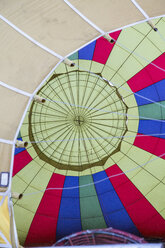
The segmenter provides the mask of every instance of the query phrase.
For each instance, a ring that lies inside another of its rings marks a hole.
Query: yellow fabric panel
[[[25,208],[23,208],[17,205],[15,205],[14,208],[14,213],[16,221],[16,225],[18,232],[18,234],[20,234],[19,232],[21,229],[21,235],[19,235],[20,243],[23,244],[25,240],[27,235],[32,221],[34,216],[34,213],[30,211]],[[22,232],[24,233],[23,238],[22,236]],[[42,193],[41,196],[42,198]]]
[[[163,178],[164,172],[164,160],[150,153],[139,148],[134,146],[130,146],[130,149],[127,151],[122,150],[122,146],[120,151],[126,152],[126,156],[122,157],[122,153],[120,152],[112,156],[112,158],[117,164],[121,169],[124,172],[126,172],[126,176],[130,179],[135,186],[146,198],[154,207],[158,212],[163,211],[164,208],[165,204],[165,200],[164,196],[165,188],[164,184],[161,182]],[[163,215],[164,216],[163,212],[159,214]],[[125,148],[125,146],[123,143],[123,148]]]
[[[165,206],[165,196],[164,198],[165,190],[165,185],[163,183],[159,183],[152,191],[148,193],[146,197],[155,208],[162,216],[163,217],[165,218],[165,213],[160,211],[163,211]]]
[[[4,201],[0,207],[0,230],[9,242],[10,243],[11,243],[10,236],[10,219],[8,205],[8,197],[5,197]],[[1,237],[0,235],[0,244],[4,244],[5,243]],[[3,199],[3,196],[0,196],[0,203]]]

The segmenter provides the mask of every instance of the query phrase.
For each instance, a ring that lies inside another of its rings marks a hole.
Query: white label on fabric
[[[9,175],[7,172],[3,172],[2,171],[1,176],[0,186],[5,187],[9,186],[8,185],[8,181]]]

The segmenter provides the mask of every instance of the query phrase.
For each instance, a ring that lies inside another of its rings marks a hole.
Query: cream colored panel
[[[35,89],[41,82],[56,64],[60,60],[53,56],[49,54],[29,41],[9,26],[2,21],[0,21],[0,31],[1,35],[0,42],[0,81],[3,81],[5,83],[28,92],[32,93]]]
[[[163,15],[165,14],[165,1],[163,0],[136,0],[137,2],[149,16],[150,17],[158,16]]]
[[[29,99],[28,97],[24,96],[0,86],[0,117],[1,115],[0,122],[0,138],[9,140],[13,140],[22,116]]]
[[[0,172],[9,172],[10,170],[10,162],[12,150],[12,145],[1,143],[0,144]]]
[[[83,20],[77,14],[73,12],[67,4],[62,0],[23,0],[2,0],[0,3],[1,14],[3,15],[20,28],[35,39],[61,55],[64,56],[78,48],[94,38],[100,34]]]
[[[70,0],[71,3],[81,12],[99,27],[105,31],[107,32],[124,26],[144,19],[143,15],[142,15],[132,3],[130,0],[101,0],[103,1],[97,0]]]

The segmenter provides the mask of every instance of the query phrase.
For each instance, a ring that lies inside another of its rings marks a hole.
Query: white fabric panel
[[[94,38],[99,35],[99,33],[78,16],[63,0],[34,0],[12,0],[12,2],[9,0],[2,0],[0,3],[0,11],[2,15],[8,19],[25,32],[39,42],[63,56],[65,56],[76,49],[80,47]]]
[[[9,140],[13,140],[17,129],[29,99],[29,97],[24,96],[12,91],[7,89],[7,88],[0,86],[0,113],[1,117],[0,126],[0,138]],[[5,157],[5,152],[4,155]],[[2,156],[1,159],[2,161]]]
[[[81,12],[99,27],[102,29],[107,32],[124,26],[144,19],[144,17],[134,5],[131,1],[132,0],[114,0],[116,1],[110,0],[93,0],[95,1],[87,0],[70,0],[70,3],[74,5]]]
[[[136,2],[141,6],[139,7],[143,8],[148,15],[149,17],[153,17],[163,15],[165,14],[165,1],[163,0],[136,0]]]
[[[0,45],[0,81],[25,91],[32,93],[45,77],[51,70],[59,60],[55,56],[51,55],[35,45],[20,34],[7,24],[1,20],[0,23],[0,30],[1,34]]]

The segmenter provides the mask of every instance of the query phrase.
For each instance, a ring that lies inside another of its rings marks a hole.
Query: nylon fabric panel
[[[105,228],[107,227],[104,219],[103,215],[98,199],[94,185],[92,185],[85,187],[81,187],[84,185],[88,184],[93,183],[93,181],[92,176],[88,175],[90,176],[81,176],[79,179],[79,185],[81,186],[79,190],[80,194],[80,205],[81,217],[82,229],[85,230],[88,228],[90,229]]]
[[[165,13],[163,11],[165,8],[165,4],[164,0],[160,0],[159,3],[157,1],[158,5],[157,3],[156,5],[154,0],[147,1],[149,0],[136,0],[138,4],[142,7],[149,16],[149,17],[153,17],[157,15],[158,16]],[[154,9],[153,7],[154,5]]]
[[[66,57],[66,55],[90,41],[99,35],[99,33],[74,12],[64,1],[47,0],[47,3],[43,0],[30,1],[28,0],[23,0],[20,2],[17,0],[13,0],[12,4],[10,4],[10,1],[1,1],[0,6],[2,16],[3,15],[25,32],[32,37],[42,44],[46,46],[61,55]],[[47,64],[46,68],[48,68]]]
[[[0,226],[0,230],[5,237],[8,241],[10,243],[11,243],[10,234],[10,218],[8,204],[8,197],[2,198],[5,196],[0,196],[0,202],[3,201],[3,202],[0,206],[0,219],[1,217]],[[1,234],[0,236],[0,244],[6,244],[6,242],[1,238]]]
[[[80,49],[78,53],[78,57],[79,59],[92,60],[93,56],[93,55],[95,48],[96,41],[93,42],[89,44],[90,45],[83,47],[85,48]]]
[[[140,106],[138,107],[139,113],[140,118],[143,119],[147,118],[151,119],[164,120],[165,118],[165,101],[161,101],[157,103],[152,103],[145,105]]]
[[[136,74],[130,79],[127,82],[129,86],[133,92],[136,92],[145,88],[155,83],[164,79],[164,71],[163,71],[151,64],[150,64],[145,67],[138,73]],[[165,69],[165,54],[163,54],[159,56],[159,57],[152,61],[152,63],[153,63],[159,67]]]
[[[161,156],[161,158],[165,159],[164,149],[165,145],[165,139],[163,139],[156,137],[146,135],[142,137],[139,135],[142,135],[138,133],[134,142],[134,145],[140,148],[153,154],[157,156]]]
[[[79,177],[67,176],[66,176],[62,195],[61,200],[59,213],[57,227],[57,239],[59,239],[70,234],[70,233],[72,229],[72,233],[79,231],[81,231],[81,221],[80,210],[79,191],[79,187],[78,189],[79,183]],[[66,189],[69,187],[78,187],[74,189]]]
[[[96,182],[103,179],[108,179],[107,175],[105,171],[97,173],[95,175],[94,173],[93,177],[95,184],[96,190],[98,197],[102,210],[107,226],[122,230],[139,235],[139,233],[137,229],[129,216],[126,211],[118,196],[113,187],[110,181],[111,180],[105,180],[99,183]]]
[[[15,150],[14,155],[15,155],[25,150],[25,148],[21,148],[15,147]],[[21,133],[19,132],[17,139],[17,140],[21,140],[22,141]]]
[[[1,116],[0,129],[0,138],[8,140],[13,140],[18,126],[28,102],[29,98],[25,96],[19,94],[8,89],[4,87],[0,86],[0,100],[1,98],[0,105],[0,111],[2,118]],[[3,70],[1,66],[0,68]]]
[[[21,170],[29,163],[32,161],[32,158],[27,151],[28,150],[26,150],[22,151],[22,152],[15,155],[14,160],[13,175],[14,176]]]
[[[16,175],[13,178],[13,185],[14,183],[13,189],[16,193],[21,191],[24,195],[24,197],[19,202],[18,200],[14,201],[14,207],[17,229],[23,231],[24,234],[22,238],[21,237],[22,242],[21,244],[23,245],[29,230],[31,224],[42,198],[44,193],[45,188],[46,189],[52,175],[52,172],[51,172],[40,166],[36,163],[33,161],[30,163]]]
[[[136,100],[138,105],[141,106],[141,105],[150,104],[152,102],[157,102],[165,100],[165,94],[164,96],[165,88],[165,79],[163,80],[161,80],[161,81],[154,84],[137,92],[135,92],[139,95],[135,95]]]
[[[12,145],[1,143],[0,144],[0,159],[1,157],[0,162],[0,172],[9,172],[10,170],[10,164],[12,149]],[[4,190],[1,187],[0,192],[1,190],[1,189]]]
[[[83,0],[85,1],[77,0],[70,0],[71,3],[81,12],[88,18],[92,21],[99,27],[103,29],[104,31],[108,32],[117,28],[119,28],[134,22],[145,19],[144,18],[142,14],[141,14],[137,8],[133,5],[131,1],[127,0],[123,2],[120,0],[115,0],[115,2],[111,0],[105,0],[101,1],[99,0],[95,0],[95,1],[94,5],[91,0]]]
[[[109,56],[112,50],[115,45],[115,42],[113,43],[108,42],[105,38],[102,37],[100,38],[96,41],[96,44],[93,57],[93,61],[103,64],[105,64],[106,63]],[[114,38],[116,41],[119,36],[121,31],[118,31],[110,34],[112,38]]]
[[[152,134],[156,134],[153,136],[160,138],[165,139],[165,122],[161,122],[152,120],[140,120],[139,123],[138,133],[144,134],[152,136]]]
[[[45,51],[24,37],[12,28],[7,24],[0,19],[1,32],[0,49],[1,58],[0,62],[1,74],[1,81],[12,86],[25,91],[29,93],[33,93],[36,88],[48,74],[59,61],[59,59]],[[20,105],[13,114],[19,113]],[[20,100],[22,106],[23,108],[24,101]],[[2,13],[1,3],[0,2],[1,15]]]
[[[77,60],[78,58],[78,52],[74,53],[74,54],[69,56],[69,59],[72,60]]]
[[[56,239],[56,229],[59,211],[62,192],[62,190],[60,189],[58,190],[49,190],[45,191],[39,206],[34,217],[27,236],[25,244],[26,245],[30,244],[31,245],[41,245],[39,244],[46,245],[50,244],[49,245],[54,243]],[[47,186],[47,189],[51,188],[63,188],[65,177],[66,176],[59,175],[54,173],[51,178]],[[40,228],[37,227],[39,226]]]
[[[165,233],[165,221],[162,217],[155,209],[150,203],[138,190],[130,180],[129,180],[125,174],[121,174],[123,175],[112,177],[111,176],[110,180],[119,197],[132,220],[140,232],[144,237],[146,236],[159,237]],[[122,173],[121,169],[116,165],[113,166],[106,170],[107,175],[110,176]]]

